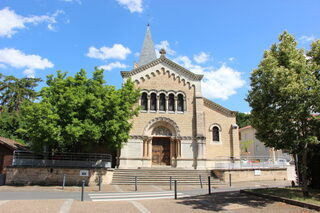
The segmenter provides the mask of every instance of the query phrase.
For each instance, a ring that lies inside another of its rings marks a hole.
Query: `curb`
[[[283,202],[288,204],[295,205],[301,207],[315,210],[320,211],[320,206],[312,204],[310,204],[294,200],[286,198],[279,197],[271,195],[264,194],[253,192],[248,191],[244,190],[240,190],[240,193],[243,193],[260,197],[269,199],[271,200]]]

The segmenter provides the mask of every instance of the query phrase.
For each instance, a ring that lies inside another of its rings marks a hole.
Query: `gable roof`
[[[234,117],[235,115],[236,117],[236,111],[232,111],[214,102],[209,100],[209,99],[203,97],[204,103],[204,105],[210,108],[226,114],[226,115]]]
[[[147,69],[157,65],[161,63],[163,63],[174,68],[178,70],[186,77],[191,80],[197,81],[201,81],[203,77],[203,75],[195,74],[169,59],[164,56],[164,54],[157,59],[152,61],[151,62],[144,65],[138,67],[130,71],[121,71],[121,76],[124,78],[128,78],[137,74]]]
[[[12,150],[26,150],[26,146],[25,146],[18,142],[8,138],[0,137],[0,145],[2,145]]]

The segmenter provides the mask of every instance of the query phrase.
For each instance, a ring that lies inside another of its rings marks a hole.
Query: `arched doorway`
[[[159,117],[150,121],[144,130],[143,134],[145,138],[144,140],[143,149],[144,150],[143,155],[146,158],[150,158],[152,166],[175,166],[177,157],[181,157],[181,141],[179,140],[180,132],[178,127],[176,123],[172,120],[168,118],[163,117]]]
[[[152,165],[171,165],[171,138],[172,134],[169,129],[163,126],[157,126],[152,132]]]

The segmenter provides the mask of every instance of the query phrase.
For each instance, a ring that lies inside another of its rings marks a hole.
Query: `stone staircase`
[[[172,181],[177,180],[179,185],[200,185],[200,175],[203,185],[207,185],[208,180],[208,176],[211,176],[211,184],[214,185],[221,184],[225,184],[217,178],[214,178],[212,175],[211,170],[192,170],[165,168],[166,169],[156,168],[158,169],[153,168],[141,169],[115,169],[113,176],[112,184],[117,185],[131,185],[135,183],[135,177],[137,177],[137,181],[139,185],[170,185],[170,176],[172,177]]]

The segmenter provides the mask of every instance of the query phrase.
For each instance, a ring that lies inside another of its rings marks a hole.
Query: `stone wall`
[[[218,169],[212,170],[215,176],[216,176],[220,179],[226,182],[229,182],[229,174],[231,174],[231,178],[232,182],[251,181],[255,181],[276,180],[287,180],[287,169],[285,168],[263,168],[259,169],[236,169],[232,170]],[[256,170],[260,170],[260,172],[258,171]]]
[[[32,167],[6,167],[6,184],[11,185],[62,185],[64,173],[66,176],[66,185],[81,185],[83,179],[87,185],[97,185],[99,180],[100,175],[102,179],[102,184],[110,184],[112,180],[113,174],[113,169],[109,169],[105,168],[101,169],[85,168],[46,168],[40,167],[36,168]],[[80,170],[88,170],[88,176],[80,176]]]

